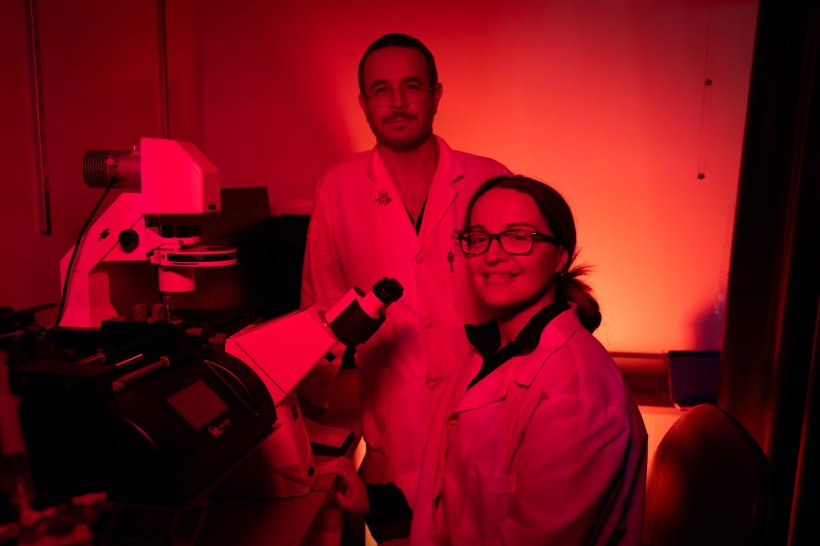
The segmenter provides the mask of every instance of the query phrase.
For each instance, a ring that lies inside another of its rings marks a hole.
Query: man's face
[[[413,151],[432,134],[432,124],[442,92],[440,84],[431,89],[425,57],[417,49],[404,47],[388,47],[371,52],[363,66],[363,81],[366,95],[358,97],[368,123],[379,144],[396,151]],[[417,92],[424,89],[423,95]]]

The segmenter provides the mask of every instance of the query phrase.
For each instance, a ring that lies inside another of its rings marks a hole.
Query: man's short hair
[[[400,33],[391,33],[382,36],[369,45],[362,57],[358,67],[358,80],[360,91],[362,95],[366,94],[364,86],[363,73],[365,63],[370,54],[377,50],[389,47],[405,47],[418,50],[424,57],[427,63],[429,83],[431,87],[435,87],[438,82],[438,75],[434,57],[430,50],[418,39],[409,35]]]

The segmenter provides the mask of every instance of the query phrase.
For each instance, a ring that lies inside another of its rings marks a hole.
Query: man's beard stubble
[[[372,131],[376,137],[377,143],[391,150],[399,152],[406,152],[415,150],[425,142],[432,134],[432,123],[427,124],[420,126],[418,131],[416,131],[396,136],[387,136],[373,120],[367,119]],[[383,124],[396,120],[416,121],[418,116],[401,112],[396,112],[386,116],[380,120]]]

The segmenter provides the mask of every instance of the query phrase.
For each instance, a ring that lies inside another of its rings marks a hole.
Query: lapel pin
[[[374,201],[380,206],[385,207],[393,200],[388,194],[386,190],[380,190],[377,197]]]

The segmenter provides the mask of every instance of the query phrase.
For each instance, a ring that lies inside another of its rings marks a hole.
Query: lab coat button
[[[432,318],[428,317],[424,317],[422,320],[422,325],[426,328],[428,329],[432,327],[433,323],[433,322]]]

